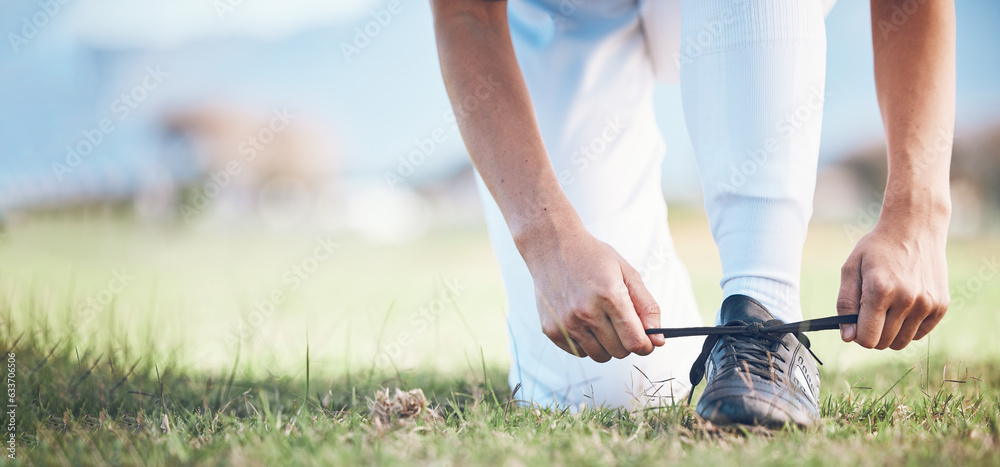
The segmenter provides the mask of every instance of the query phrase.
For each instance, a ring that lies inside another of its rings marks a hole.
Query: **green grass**
[[[949,247],[952,295],[963,297],[931,337],[900,352],[869,351],[841,343],[834,332],[813,335],[813,347],[823,359],[823,424],[807,430],[723,430],[701,423],[687,405],[631,413],[613,410],[588,410],[576,415],[512,403],[517,397],[506,384],[507,347],[501,282],[482,230],[439,231],[414,245],[384,246],[340,236],[336,251],[293,291],[281,274],[312,254],[318,236],[151,230],[118,221],[43,220],[14,226],[0,244],[0,351],[11,349],[17,355],[17,459],[32,464],[324,464],[577,464],[653,463],[778,465],[785,464],[1000,464],[1000,342],[995,337],[1000,321],[1000,276],[985,277],[981,265],[1000,249],[1000,238],[955,239]],[[833,314],[840,263],[852,247],[839,226],[814,226],[806,248],[802,301],[808,318]],[[718,304],[719,267],[703,216],[685,213],[672,226],[707,320]],[[422,389],[443,420],[406,421],[385,432],[373,428],[365,401],[380,388]],[[288,300],[243,339],[226,338],[273,289],[286,294]],[[408,335],[409,319],[441,297],[454,279],[463,285],[421,334]],[[89,311],[81,304],[103,292],[123,267],[133,278],[108,304]]]

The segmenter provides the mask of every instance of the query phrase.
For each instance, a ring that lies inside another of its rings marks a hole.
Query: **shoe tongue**
[[[735,321],[741,321],[748,324],[756,322],[762,323],[770,320],[775,319],[761,303],[750,297],[736,294],[729,297],[724,301],[721,307],[721,323],[726,324]]]

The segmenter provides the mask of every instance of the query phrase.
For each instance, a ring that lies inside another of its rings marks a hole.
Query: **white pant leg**
[[[666,208],[662,195],[660,168],[665,146],[655,123],[652,102],[653,75],[640,30],[635,1],[584,2],[560,13],[559,3],[511,1],[510,23],[518,58],[533,100],[546,147],[564,190],[590,232],[613,247],[643,275],[645,283],[661,307],[663,326],[696,326],[701,324],[687,272],[675,253],[666,220]],[[512,359],[510,386],[522,385],[517,397],[546,405],[570,406],[597,405],[633,407],[671,402],[670,395],[680,398],[687,393],[688,371],[700,347],[700,338],[672,339],[648,357],[634,356],[601,364],[564,353],[542,334],[532,279],[513,242],[499,210],[480,180],[479,184],[491,240],[502,271],[509,304],[508,317]]]
[[[723,295],[746,294],[762,302],[777,318],[788,321],[800,320],[799,287],[802,250],[811,211],[816,175],[824,92],[825,52],[824,3],[819,0],[682,0],[681,81],[684,112],[697,159],[713,236],[719,248],[723,267]]]

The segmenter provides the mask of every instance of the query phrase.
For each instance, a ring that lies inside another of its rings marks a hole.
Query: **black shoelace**
[[[788,323],[773,319],[762,323],[747,323],[740,321],[734,321],[722,326],[681,328],[655,328],[646,330],[646,334],[661,334],[666,338],[694,336],[707,336],[701,353],[690,371],[691,389],[688,400],[690,404],[694,389],[704,377],[706,364],[716,344],[721,341],[726,345],[730,346],[736,359],[734,365],[741,365],[749,373],[774,380],[776,375],[774,368],[776,361],[784,361],[780,354],[770,352],[777,345],[782,344],[782,336],[791,332],[821,366],[821,360],[811,351],[809,339],[803,333],[812,331],[838,329],[841,324],[857,323],[857,315],[845,315]]]

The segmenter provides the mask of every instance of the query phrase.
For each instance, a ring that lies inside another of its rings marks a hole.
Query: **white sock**
[[[723,270],[721,284],[725,298],[736,293],[751,296],[764,304],[777,318],[787,322],[801,319],[799,289],[802,249],[812,209],[821,126],[826,52],[823,3],[819,0],[682,0],[681,83],[685,117],[697,159],[713,236],[719,248]]]

